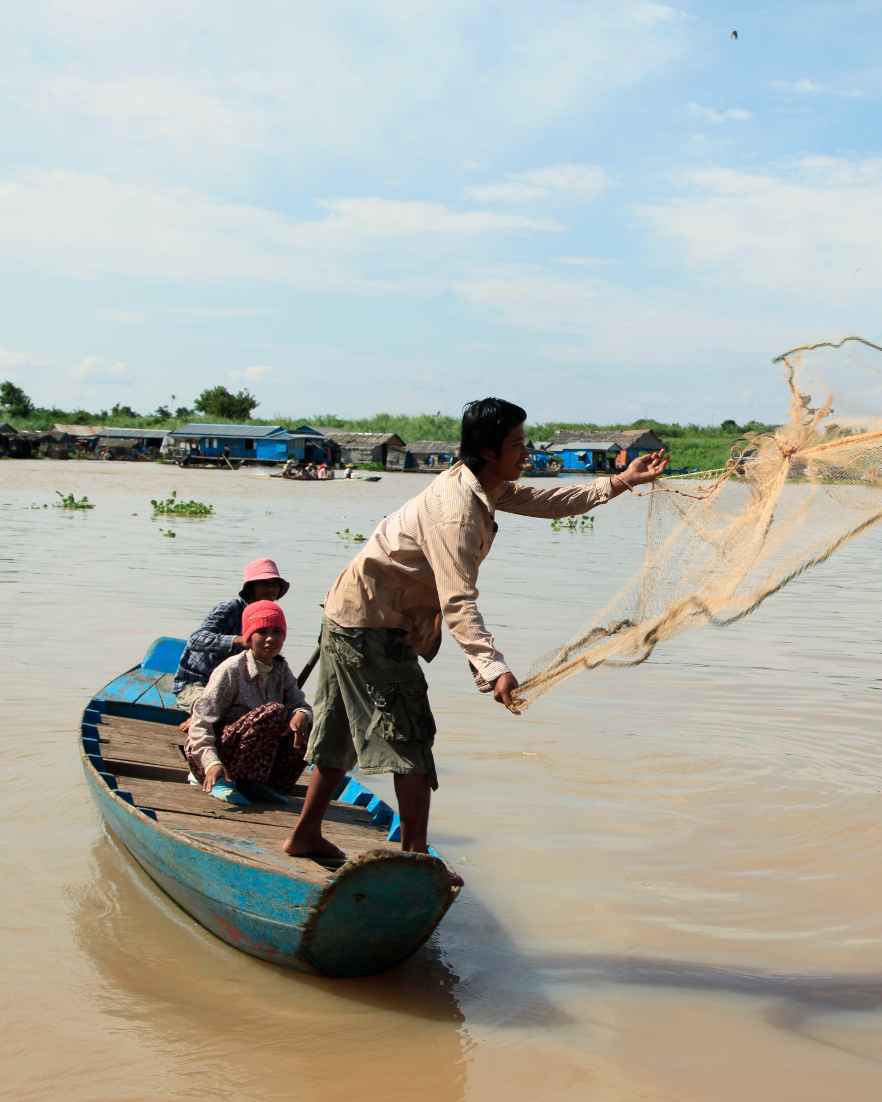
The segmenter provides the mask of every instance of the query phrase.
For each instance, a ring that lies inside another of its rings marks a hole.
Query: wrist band
[[[614,477],[622,487],[629,492],[633,492],[633,487],[622,476],[617,474]]]

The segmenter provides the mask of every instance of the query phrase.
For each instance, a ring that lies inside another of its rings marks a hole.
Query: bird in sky
[[[733,40],[737,40],[739,36],[738,35],[738,31],[733,29],[731,32],[730,37]]]

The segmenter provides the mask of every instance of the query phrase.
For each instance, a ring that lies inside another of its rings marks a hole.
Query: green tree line
[[[115,404],[112,408],[94,411],[37,407],[23,390],[7,380],[0,385],[0,418],[24,429],[47,429],[56,423],[95,424],[122,427],[151,427],[172,429],[188,421],[230,422],[262,424],[280,424],[292,430],[304,424],[325,426],[350,431],[396,433],[406,442],[421,440],[456,441],[459,435],[460,419],[439,413],[412,415],[379,413],[363,418],[344,418],[329,413],[269,418],[253,417],[259,401],[246,390],[232,392],[221,386],[206,389],[194,400],[191,407],[180,406],[173,409],[161,405],[151,413],[139,413],[127,405]],[[726,462],[731,450],[746,434],[767,431],[775,426],[753,421],[741,425],[730,419],[714,426],[663,422],[650,418],[641,418],[629,423],[601,424],[592,422],[558,421],[528,424],[527,429],[533,442],[549,440],[558,429],[604,432],[640,428],[652,429],[667,445],[673,467],[707,469],[720,467]]]

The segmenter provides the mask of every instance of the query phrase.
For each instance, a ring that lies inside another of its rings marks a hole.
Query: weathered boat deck
[[[276,804],[254,802],[243,808],[214,799],[187,781],[188,768],[183,751],[183,734],[176,726],[104,713],[96,726],[104,772],[115,775],[119,788],[131,794],[133,804],[154,817],[159,824],[207,850],[244,859],[258,867],[287,872],[307,882],[324,885],[336,872],[308,859],[290,857],[282,851],[283,841],[295,826],[306,789],[299,785],[286,808]],[[333,802],[325,819],[324,835],[352,859],[370,851],[401,852],[398,845],[387,840],[388,827],[375,825],[371,812],[364,808]]]

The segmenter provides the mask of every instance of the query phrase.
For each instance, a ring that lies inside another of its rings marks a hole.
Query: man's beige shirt
[[[610,478],[600,478],[588,485],[540,489],[521,483],[506,483],[490,498],[475,475],[464,465],[460,463],[438,475],[426,489],[380,523],[361,552],[340,574],[327,596],[325,611],[328,618],[343,627],[375,627],[404,629],[417,652],[429,661],[440,647],[441,617],[467,656],[482,689],[510,670],[477,609],[477,578],[480,565],[491,549],[497,526],[494,520],[495,510],[547,519],[582,514],[611,497]]]

